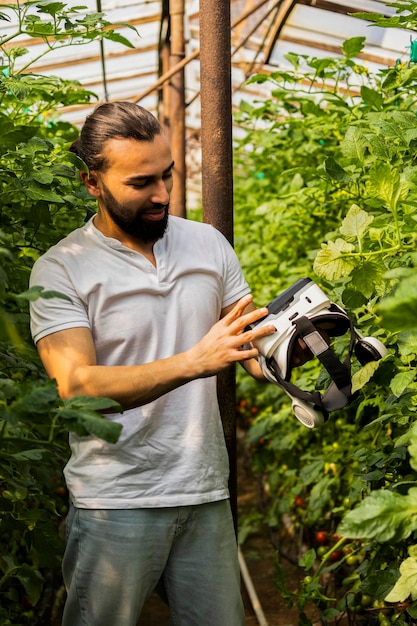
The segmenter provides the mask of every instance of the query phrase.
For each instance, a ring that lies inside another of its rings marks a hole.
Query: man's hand
[[[256,309],[252,300],[252,296],[248,294],[223,312],[223,316],[201,340],[189,351],[199,372],[199,377],[209,376],[217,373],[226,367],[236,362],[241,362],[248,371],[257,378],[263,378],[256,361],[258,350],[250,344],[256,339],[276,332],[275,326],[271,325],[245,330],[247,326],[265,317],[269,313],[266,307]]]

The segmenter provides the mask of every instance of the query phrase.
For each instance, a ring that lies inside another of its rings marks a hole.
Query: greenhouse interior
[[[417,625],[417,3],[411,0],[86,0],[80,4],[58,0],[0,1],[0,194],[0,626],[382,626]],[[108,580],[100,569],[114,545],[95,542],[95,572],[82,578],[81,527],[73,520],[82,511],[182,511],[230,501],[231,556],[207,529],[189,588],[170,578],[175,549],[148,590],[122,600],[118,590],[137,558],[123,535]],[[152,139],[119,133],[119,119],[108,122],[107,139],[83,133],[103,105],[121,106],[127,103],[147,116]],[[152,203],[147,187],[157,188],[166,200]],[[238,583],[238,609],[234,605],[231,563]],[[181,247],[174,254],[170,246],[177,228]]]

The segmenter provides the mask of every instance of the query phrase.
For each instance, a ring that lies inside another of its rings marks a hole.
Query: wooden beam
[[[371,11],[346,4],[341,5],[341,4],[334,2],[330,0],[298,0],[298,4],[303,5],[311,6],[315,8],[322,9],[327,11],[346,15],[357,12],[368,13],[381,12],[379,11]],[[389,17],[386,14],[385,17]]]

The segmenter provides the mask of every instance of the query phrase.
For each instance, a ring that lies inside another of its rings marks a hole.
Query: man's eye
[[[136,189],[141,189],[147,186],[148,182],[149,181],[142,181],[144,182],[140,182],[132,183],[131,186]]]
[[[163,179],[166,180],[164,179],[169,179],[173,177],[173,175],[172,171],[169,172],[163,175]]]

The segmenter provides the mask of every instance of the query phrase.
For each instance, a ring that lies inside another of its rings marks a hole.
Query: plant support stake
[[[242,552],[240,546],[238,548],[238,555],[241,574],[251,602],[252,607],[255,613],[257,619],[260,626],[269,626],[262,608],[251,578]]]

